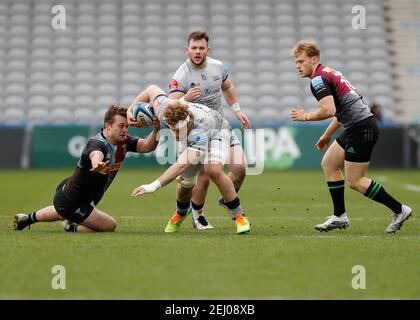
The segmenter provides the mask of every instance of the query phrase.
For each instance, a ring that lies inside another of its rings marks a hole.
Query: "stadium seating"
[[[155,83],[166,89],[172,74],[185,59],[184,48],[188,33],[196,28],[205,28],[210,34],[213,57],[223,60],[228,67],[237,86],[243,110],[248,113],[255,125],[274,119],[278,121],[288,120],[289,108],[302,103],[311,109],[315,102],[310,93],[307,80],[299,79],[289,52],[299,38],[317,39],[322,47],[322,62],[343,71],[352,83],[364,93],[370,101],[382,101],[388,115],[393,113],[392,81],[382,2],[378,0],[361,0],[369,9],[369,28],[363,31],[351,29],[351,5],[345,0],[330,1],[312,0],[252,1],[162,0],[154,2],[145,0],[69,1],[65,2],[67,26],[65,30],[54,30],[51,26],[53,0],[30,1],[22,0],[4,0],[0,5],[0,40],[3,45],[0,51],[0,69],[3,75],[0,84],[0,123],[37,122],[57,123],[102,121],[102,116],[95,116],[108,105],[117,102],[128,105],[145,85]],[[94,119],[84,121],[83,117]]]

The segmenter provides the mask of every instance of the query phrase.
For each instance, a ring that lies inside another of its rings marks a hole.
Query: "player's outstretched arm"
[[[108,165],[109,161],[110,160],[103,162],[104,156],[104,155],[101,151],[95,150],[97,151],[92,151],[89,156],[89,157],[91,161],[92,169],[89,171],[100,171]]]
[[[158,135],[160,130],[160,123],[158,119],[154,115],[153,120],[153,130],[146,139],[139,139],[136,150],[139,153],[147,153],[152,151],[156,149],[157,145],[158,145],[159,139]]]
[[[291,110],[291,119],[294,121],[319,121],[327,119],[334,116],[336,112],[336,109],[333,96],[331,95],[322,98],[319,102],[319,107],[316,111],[307,113],[302,107],[296,107]]]
[[[203,153],[203,152],[191,148],[187,148],[180,156],[177,161],[162,174],[158,179],[151,183],[146,185],[142,185],[134,189],[131,196],[137,197],[147,193],[153,193],[158,189],[168,184],[174,180],[182,173],[192,164],[197,164]]]

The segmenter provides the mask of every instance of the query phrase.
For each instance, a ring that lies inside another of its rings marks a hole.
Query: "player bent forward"
[[[192,193],[198,174],[203,167],[210,180],[215,183],[226,202],[226,206],[235,221],[238,235],[250,231],[250,225],[241,208],[240,202],[231,179],[223,171],[224,164],[230,150],[231,128],[228,122],[217,112],[204,105],[168,99],[163,90],[156,86],[150,86],[138,96],[133,104],[129,109],[129,119],[131,119],[130,110],[136,103],[145,102],[152,102],[154,112],[158,119],[168,126],[183,147],[177,161],[152,183],[135,188],[132,195],[136,197],[148,193],[153,193],[159,188],[168,184],[179,176],[177,190],[177,210],[168,223],[165,232],[177,232],[189,211]]]
[[[203,104],[223,115],[222,96],[235,114],[236,118],[241,122],[244,129],[250,129],[250,121],[240,108],[237,95],[237,91],[227,67],[222,61],[214,59],[208,56],[210,51],[209,42],[209,35],[203,31],[194,31],[188,37],[186,51],[188,58],[178,69],[173,76],[170,85],[169,99],[182,99],[186,101]],[[204,214],[204,206],[209,184],[209,179],[202,169],[197,178],[197,181],[192,193],[191,205],[192,209],[192,221],[193,227],[199,230],[212,229],[211,225],[207,220]],[[238,193],[245,179],[247,166],[245,155],[240,142],[236,135],[232,133],[230,144],[230,160],[227,166],[229,170],[228,176],[233,182],[236,192]],[[226,208],[224,199],[220,196],[219,201],[219,205]]]
[[[97,205],[105,192],[114,179],[128,151],[142,153],[147,153],[152,151],[156,148],[158,140],[157,135],[161,124],[155,119],[153,124],[154,129],[147,139],[138,139],[127,135],[128,126],[127,119],[127,109],[119,106],[109,106],[104,118],[104,126],[100,133],[90,139],[83,150],[79,161],[72,176],[64,180],[58,185],[54,199],[53,204],[47,207],[28,214],[16,214],[14,220],[14,230],[21,230],[37,222],[48,222],[64,220],[63,225],[65,231],[74,232],[95,232],[114,231],[117,226],[116,220],[111,216],[93,207],[91,203]]]

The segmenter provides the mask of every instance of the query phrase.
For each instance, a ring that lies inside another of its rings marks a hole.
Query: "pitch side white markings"
[[[349,234],[351,235],[286,235],[283,237],[288,238],[339,238],[349,240],[349,239],[353,240],[360,239],[360,240],[365,239],[379,239],[383,240],[388,238],[392,239],[393,235],[386,235],[388,234],[380,235],[353,235]],[[397,237],[399,238],[397,239],[420,239],[420,235],[397,235],[399,234],[393,236]]]
[[[288,220],[288,221],[292,220],[299,221],[308,221],[308,219],[321,219],[325,217],[315,216],[290,217],[284,218],[277,216],[273,216],[271,217],[264,217],[263,220],[278,220],[282,222],[284,221],[284,219]],[[138,215],[140,216],[117,216],[117,218],[126,219],[157,219],[161,220],[163,218],[160,216],[144,216]],[[349,219],[352,221],[384,221],[384,217],[353,217]],[[230,219],[229,215],[225,217],[217,216],[213,217],[211,216],[207,216],[209,220],[223,220]],[[8,216],[0,215],[0,217],[11,217],[9,216]],[[410,220],[415,220],[415,217],[411,217]]]
[[[312,216],[292,217],[284,218],[276,216],[271,217],[266,217],[262,220],[278,220],[283,223],[285,218],[289,221],[305,221],[317,219],[323,219],[323,216]],[[158,216],[144,216],[138,215],[140,216],[115,216],[119,219],[141,219],[146,220],[144,219],[157,220],[162,220],[162,217]],[[351,217],[350,220],[353,221],[384,221],[384,217],[365,217],[367,218],[359,217]],[[211,220],[226,220],[231,218],[229,216],[223,217],[218,216],[214,217],[210,217],[206,216]],[[0,218],[10,218],[10,215],[0,215]],[[416,218],[411,216],[410,221],[416,220]]]
[[[420,192],[420,186],[418,185],[406,183],[407,184],[400,184],[404,189],[415,192]],[[373,179],[383,183],[384,182],[388,182],[390,179],[386,176],[377,176]]]
[[[116,218],[129,219],[162,219],[162,217],[156,216],[157,217],[149,216],[120,216]],[[229,215],[225,217],[216,216],[218,217],[213,217],[205,216],[208,218],[214,220],[223,220],[230,219]],[[286,219],[289,220],[299,220],[297,221],[303,220],[307,221],[309,217],[290,217]],[[382,220],[384,219],[376,218],[369,218],[363,219],[365,218],[353,218],[350,220]],[[266,217],[262,219],[265,220],[284,220],[283,218],[279,217]],[[312,219],[316,219],[320,217],[311,217]]]
[[[420,186],[411,184],[404,184],[404,188],[407,190],[415,192],[420,192]]]

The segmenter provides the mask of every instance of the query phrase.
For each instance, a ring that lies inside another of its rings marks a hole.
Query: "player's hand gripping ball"
[[[134,106],[132,110],[133,116],[135,120],[138,124],[137,126],[140,127],[152,127],[153,123],[153,117],[152,106],[148,103],[141,103],[134,105]]]

